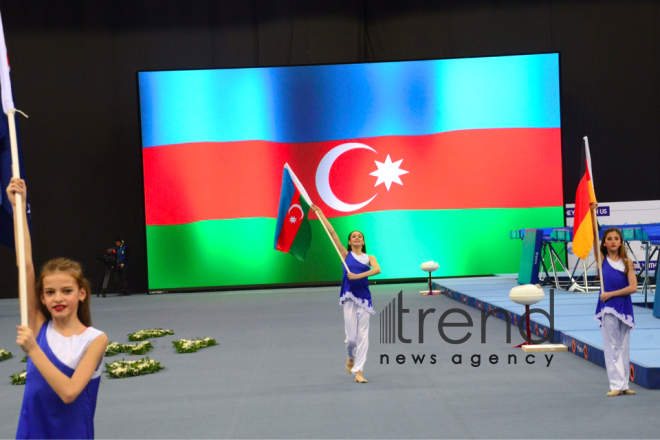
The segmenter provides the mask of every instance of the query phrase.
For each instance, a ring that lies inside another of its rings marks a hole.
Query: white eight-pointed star
[[[289,221],[291,224],[295,224],[298,220],[295,216],[290,216]]]
[[[378,177],[374,187],[382,183],[384,183],[388,191],[393,183],[403,184],[399,177],[400,176],[409,172],[399,168],[403,159],[393,163],[391,160],[389,153],[384,163],[374,161],[379,169],[369,174]]]

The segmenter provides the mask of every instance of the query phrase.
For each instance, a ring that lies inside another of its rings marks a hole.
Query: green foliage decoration
[[[27,374],[26,370],[23,370],[22,372],[10,375],[12,385],[25,385],[26,381],[26,374]]]
[[[0,362],[11,358],[13,357],[13,354],[10,352],[6,350],[2,349],[0,349]]]
[[[108,357],[113,356],[119,353],[124,353],[136,355],[142,355],[148,352],[153,349],[153,345],[148,341],[143,341],[137,344],[120,344],[116,342],[110,342],[107,347],[105,352],[105,356]]]
[[[199,338],[195,340],[190,340],[182,339],[174,341],[172,343],[178,353],[190,353],[195,352],[200,349],[212,346],[218,345],[216,340],[207,336],[206,338]]]
[[[120,361],[116,361],[110,364],[106,363],[105,365],[106,371],[106,376],[110,378],[125,378],[156,373],[165,368],[157,361],[150,359],[148,356],[139,360],[127,361],[123,359]]]
[[[152,338],[162,337],[168,335],[174,335],[174,330],[164,330],[161,328],[157,328],[155,329],[147,329],[128,334],[128,339],[131,341],[142,341],[147,339]]]

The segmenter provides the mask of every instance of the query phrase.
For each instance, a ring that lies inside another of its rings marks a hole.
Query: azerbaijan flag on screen
[[[309,212],[313,239],[304,263],[273,248],[283,167],[288,162],[314,203],[324,211],[342,240],[353,230],[363,231],[368,253],[379,258],[382,279],[424,278],[420,263],[430,260],[439,261],[438,276],[463,276],[518,272],[522,242],[508,239],[511,229],[563,226],[558,53],[537,55],[340,65],[150,72],[138,74],[142,130],[149,289],[163,289],[340,281],[342,273],[339,259],[318,219]]]

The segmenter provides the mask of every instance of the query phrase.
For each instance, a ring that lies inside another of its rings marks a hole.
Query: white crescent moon
[[[297,204],[292,204],[287,212],[287,214],[291,212],[290,211],[294,208],[298,208],[301,212],[301,216],[300,219],[304,218],[304,212],[302,209],[301,205]]]
[[[355,211],[367,205],[375,198],[377,194],[372,197],[368,200],[364,202],[356,204],[348,204],[338,199],[334,194],[330,186],[329,179],[329,173],[332,166],[336,159],[345,152],[355,149],[367,149],[377,154],[376,150],[364,144],[358,143],[345,143],[334,148],[327,153],[320,162],[316,174],[316,184],[319,194],[324,202],[333,209],[343,212],[350,212]]]

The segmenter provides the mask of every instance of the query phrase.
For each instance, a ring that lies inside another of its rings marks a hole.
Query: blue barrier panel
[[[539,270],[541,258],[541,253],[543,234],[543,230],[539,229],[530,229],[525,231],[525,234],[523,242],[523,247],[520,265],[518,277],[518,283],[523,284],[537,284],[539,281]]]

